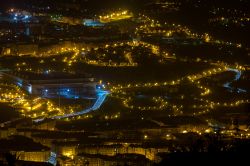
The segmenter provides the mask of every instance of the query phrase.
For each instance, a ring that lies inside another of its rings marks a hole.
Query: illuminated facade
[[[14,151],[11,153],[16,154],[18,155],[20,160],[27,161],[41,162],[45,162],[48,161],[48,160],[50,156],[50,151],[48,150],[44,150],[40,151],[33,151],[29,152],[23,151],[16,151],[18,152]]]

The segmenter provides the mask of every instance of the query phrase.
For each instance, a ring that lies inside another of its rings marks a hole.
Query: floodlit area
[[[109,23],[115,21],[123,20],[125,19],[129,19],[133,17],[133,14],[131,12],[124,10],[126,11],[115,12],[107,15],[101,16],[99,16],[101,22],[104,23]]]

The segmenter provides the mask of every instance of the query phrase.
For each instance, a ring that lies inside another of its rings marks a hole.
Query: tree
[[[19,160],[20,156],[19,154],[18,157],[16,153],[14,154],[12,154],[9,152],[5,154],[6,161],[8,162],[8,166],[15,166],[15,163]]]

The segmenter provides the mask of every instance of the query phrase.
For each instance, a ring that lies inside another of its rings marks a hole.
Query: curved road
[[[97,95],[97,99],[93,105],[94,106],[90,106],[92,107],[86,109],[79,112],[71,113],[72,114],[67,114],[59,116],[55,116],[49,119],[56,119],[67,118],[76,116],[81,115],[88,113],[92,111],[94,111],[100,108],[103,103],[104,102],[106,98],[109,93],[108,91],[98,91]],[[37,119],[33,121],[35,122],[40,122],[44,120],[44,118],[40,119]]]
[[[233,81],[235,81],[239,80],[242,74],[241,71],[240,71],[236,69],[228,68],[227,72],[228,71],[231,71],[236,73],[234,80],[226,83],[222,85],[224,86],[223,87],[230,89],[230,91],[233,91],[233,87],[231,85]],[[245,93],[246,91],[246,90],[238,88],[236,88],[238,93]]]

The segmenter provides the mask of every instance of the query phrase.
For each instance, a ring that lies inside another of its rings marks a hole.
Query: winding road
[[[232,82],[235,81],[239,80],[242,74],[241,71],[240,71],[236,69],[228,68],[228,71],[235,72],[236,74],[234,80],[226,83],[222,85],[224,86],[222,87],[224,87],[230,90],[231,91],[233,91],[234,88],[231,86]],[[246,91],[246,90],[238,88],[236,88],[237,92],[240,93],[245,93]]]

